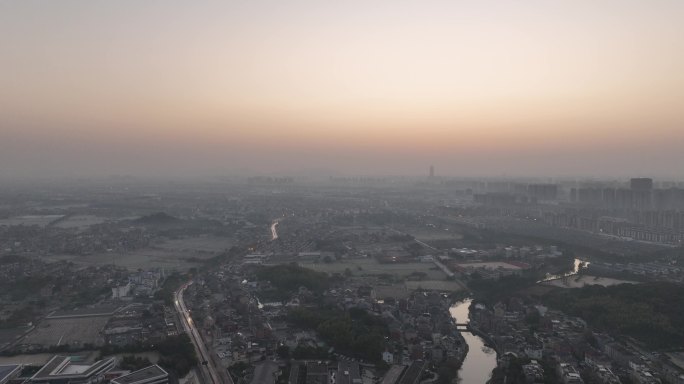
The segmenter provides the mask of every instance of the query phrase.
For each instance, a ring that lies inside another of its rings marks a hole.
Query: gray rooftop
[[[57,378],[78,377],[87,377],[103,369],[112,362],[113,358],[109,358],[98,361],[81,371],[75,372],[69,372],[68,367],[71,363],[71,358],[68,356],[64,356],[56,355],[32,377],[32,380],[36,380]]]
[[[327,364],[318,363],[312,362],[308,362],[306,368],[307,366],[307,376],[310,375],[327,375],[328,373],[328,368]]]
[[[338,384],[352,384],[361,382],[360,367],[358,362],[340,361],[338,365],[337,380]]]
[[[21,369],[21,365],[17,365],[15,364],[13,365],[0,365],[0,383],[4,382],[6,379],[18,370]]]
[[[123,376],[117,378],[112,380],[112,383],[119,384],[129,384],[151,379],[158,378],[163,378],[169,375],[167,372],[157,365],[153,365],[147,367]]]

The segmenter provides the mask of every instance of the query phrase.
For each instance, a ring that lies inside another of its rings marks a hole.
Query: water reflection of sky
[[[564,274],[555,275],[547,273],[546,277],[538,282],[544,282],[563,278],[564,277],[568,277],[574,275],[578,273],[580,269],[586,268],[590,263],[590,262],[578,259],[574,259],[573,270],[569,271]]]
[[[483,384],[490,378],[492,370],[496,367],[496,355],[495,351],[484,345],[484,341],[479,337],[468,332],[463,332],[463,336],[469,347],[468,353],[459,372],[460,383],[465,384]],[[467,300],[462,302],[457,303],[449,309],[453,318],[459,323],[465,323],[469,322],[468,313],[471,300]]]

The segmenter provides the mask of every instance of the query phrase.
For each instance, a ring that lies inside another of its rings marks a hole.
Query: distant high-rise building
[[[630,186],[633,193],[632,202],[632,209],[641,210],[648,209],[652,209],[653,195],[653,180],[650,178],[632,178],[630,181]]]
[[[558,193],[558,186],[554,184],[530,184],[526,186],[527,194],[531,197],[541,200],[556,200]]]
[[[434,178],[435,174],[434,170],[434,166],[432,164],[429,169],[429,176],[430,178]]]
[[[650,178],[632,178],[630,181],[630,187],[632,190],[643,191],[649,191],[653,189],[653,180]]]

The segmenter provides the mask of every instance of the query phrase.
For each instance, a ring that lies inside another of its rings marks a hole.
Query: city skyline
[[[684,95],[684,29],[680,22],[684,7],[681,2],[663,0],[647,3],[633,1],[577,2],[558,4],[534,1],[520,3],[427,1],[319,3],[314,1],[229,3],[134,2],[98,3],[74,1],[46,3],[29,1],[0,3],[0,56],[4,65],[0,77],[0,177],[88,176],[119,174],[166,176],[304,172],[311,169],[361,175],[394,174],[422,175],[431,163],[445,176],[628,176],[636,174],[665,178],[683,178],[684,115],[681,106]]]

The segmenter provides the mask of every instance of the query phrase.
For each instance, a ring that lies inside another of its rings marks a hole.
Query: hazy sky
[[[16,0],[0,3],[0,176],[62,174],[217,174],[249,169],[264,172],[309,169],[338,169],[348,173],[426,174],[430,163],[445,175],[644,175],[684,177],[684,0],[464,1],[460,0],[162,1],[49,1]]]

